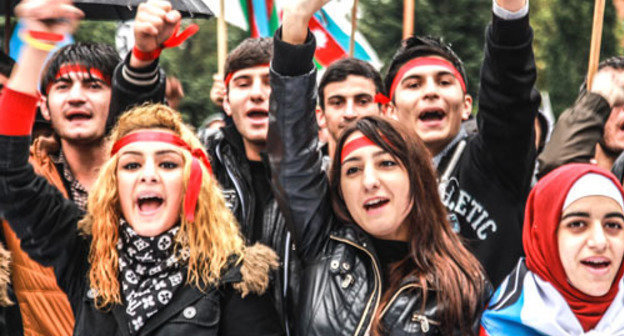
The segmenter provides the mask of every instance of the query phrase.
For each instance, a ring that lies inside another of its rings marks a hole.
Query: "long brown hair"
[[[239,230],[236,220],[227,207],[220,188],[215,180],[202,164],[202,182],[193,224],[189,222],[181,211],[180,216],[180,229],[175,238],[175,251],[180,252],[182,248],[188,248],[189,255],[188,260],[187,283],[201,289],[206,286],[216,284],[231,261],[231,256],[243,256],[244,242]],[[89,258],[90,263],[89,278],[92,288],[96,290],[95,298],[96,308],[105,308],[115,303],[121,303],[121,293],[118,278],[118,251],[116,247],[119,236],[119,221],[122,216],[118,193],[117,172],[119,154],[116,154],[105,163],[89,196],[87,214],[79,223],[80,230],[92,236]],[[194,134],[183,122],[179,113],[165,105],[155,104],[136,107],[122,115],[111,134],[111,144],[133,131],[141,129],[166,129],[172,131],[193,148],[202,148],[201,144]],[[192,155],[183,149],[185,190],[188,187]]]
[[[436,177],[429,152],[414,131],[392,120],[377,116],[368,116],[360,119],[345,129],[340,139],[334,156],[330,178],[330,189],[333,209],[341,221],[355,223],[346,206],[341,191],[341,152],[347,138],[353,133],[358,131],[401,162],[408,174],[410,187],[410,195],[413,204],[406,217],[410,238],[408,255],[402,260],[394,264],[390,269],[388,290],[384,293],[379,308],[374,317],[372,332],[377,335],[384,334],[384,327],[381,322],[381,313],[394,293],[399,289],[401,281],[407,277],[415,277],[422,288],[423,301],[422,310],[426,304],[428,288],[436,291],[437,303],[441,308],[441,327],[445,334],[449,334],[457,327],[464,335],[473,334],[472,325],[479,312],[481,297],[485,289],[485,276],[479,262],[463,245],[459,237],[452,230],[447,218],[447,213],[440,199]]]

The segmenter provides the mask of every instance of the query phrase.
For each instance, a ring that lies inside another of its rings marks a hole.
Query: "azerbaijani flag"
[[[310,21],[310,30],[315,35],[317,46],[315,57],[316,66],[320,69],[328,66],[335,61],[348,56],[351,30],[351,24],[350,19],[352,2],[336,0],[326,4],[322,10],[316,13]],[[280,18],[278,13],[287,0],[239,0],[227,2],[225,9],[225,21],[251,33],[251,37],[271,37],[280,25]],[[371,63],[375,68],[380,69],[382,65],[376,53],[361,33],[356,31],[354,57]],[[204,0],[217,16],[219,12],[219,0]]]
[[[272,37],[275,32],[279,27],[279,19],[277,13],[277,7],[274,0],[239,0],[241,8],[246,18],[250,28],[251,37],[255,38],[260,37]]]
[[[317,46],[315,57],[315,61],[318,68],[323,68],[328,66],[335,61],[344,57],[348,57],[351,31],[352,29],[351,22],[349,18],[351,14],[351,2],[331,1],[314,15],[309,25],[311,32],[315,35]],[[355,58],[371,63],[375,68],[380,69],[382,65],[376,53],[369,44],[362,34],[356,31],[355,37],[354,54]]]

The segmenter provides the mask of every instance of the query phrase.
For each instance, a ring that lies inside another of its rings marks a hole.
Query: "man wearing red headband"
[[[460,125],[471,114],[473,98],[467,93],[467,81],[462,62],[448,45],[437,39],[416,37],[405,40],[394,57],[385,80],[391,101],[391,112],[399,121],[412,125],[431,153],[439,174],[441,194],[456,230],[467,239],[474,253],[484,266],[493,284],[497,285],[510,270],[522,252],[521,237],[522,212],[529,190],[535,157],[533,123],[541,99],[533,87],[536,77],[534,58],[531,44],[533,35],[529,23],[528,0],[493,0],[493,21],[486,34],[485,60],[482,67],[477,120],[480,132],[469,135]]]
[[[105,136],[117,116],[109,113],[109,104],[111,97],[111,75],[119,59],[113,47],[103,44],[81,43],[64,47],[52,55],[44,69],[44,62],[57,42],[63,39],[64,33],[73,31],[73,24],[83,14],[66,0],[34,1],[24,0],[16,9],[17,15],[23,18],[26,26],[20,33],[27,45],[18,62],[19,84],[27,83],[33,90],[26,95],[6,88],[3,93],[3,98],[11,100],[15,111],[3,111],[0,121],[0,133],[9,136],[29,134],[31,120],[20,118],[19,108],[24,100],[38,98],[29,96],[37,93],[41,101],[40,105],[44,118],[50,120],[60,146],[58,151],[52,153],[36,138],[30,150],[30,161],[36,171],[59,189],[61,194],[85,210],[89,189],[96,179],[100,167],[109,156]],[[20,249],[20,242],[7,223],[3,222],[2,227],[7,246],[12,254],[11,281],[20,307],[24,334],[51,335],[71,335],[73,331],[74,317],[67,298],[57,285],[53,270],[34,262]],[[64,18],[63,22],[47,23],[41,20],[58,18]],[[37,81],[41,83],[38,94],[36,86]]]

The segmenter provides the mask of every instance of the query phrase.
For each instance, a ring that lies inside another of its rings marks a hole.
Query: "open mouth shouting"
[[[164,198],[160,194],[153,192],[143,192],[139,194],[136,200],[136,207],[137,205],[139,215],[144,216],[151,216],[157,213],[162,207],[164,203]]]
[[[71,122],[77,121],[76,122],[92,120],[93,116],[89,111],[83,110],[71,110],[65,113],[65,118]]]
[[[419,121],[428,126],[435,126],[442,122],[446,116],[446,112],[440,108],[428,108],[424,109],[419,113],[418,118]]]
[[[364,202],[363,206],[367,214],[372,215],[378,214],[389,202],[390,201],[388,198],[384,197],[375,197],[370,199],[369,199]]]
[[[257,109],[253,109],[249,110],[246,114],[246,117],[250,120],[252,124],[261,125],[262,125],[268,122],[268,110],[259,108]]]
[[[593,257],[589,257],[583,259],[579,262],[590,272],[597,275],[601,275],[605,274],[610,271],[611,262],[608,258],[604,257],[597,256]]]

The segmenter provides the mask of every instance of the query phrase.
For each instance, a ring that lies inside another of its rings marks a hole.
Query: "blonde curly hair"
[[[238,256],[238,262],[243,254],[244,243],[235,218],[227,207],[220,188],[202,163],[202,182],[195,213],[195,222],[189,223],[186,219],[182,210],[179,218],[181,227],[175,238],[175,250],[178,254],[183,248],[189,251],[187,279],[187,283],[200,289],[217,283],[221,275],[231,262],[231,256]],[[119,269],[118,260],[119,256],[116,246],[119,236],[119,225],[122,214],[118,192],[117,174],[119,155],[115,154],[105,163],[89,195],[87,213],[84,219],[80,221],[79,228],[83,233],[93,235],[89,256],[90,267],[89,276],[91,288],[95,290],[95,299],[96,307],[101,309],[116,303],[121,303],[121,293],[118,279]],[[112,144],[131,132],[141,129],[164,129],[172,131],[194,149],[203,147],[195,135],[183,122],[179,113],[163,104],[141,105],[132,109],[121,116],[116,127],[111,131],[110,142]],[[193,157],[187,150],[182,150],[184,161],[184,191],[188,186],[191,164]],[[184,203],[184,196],[180,208]]]

